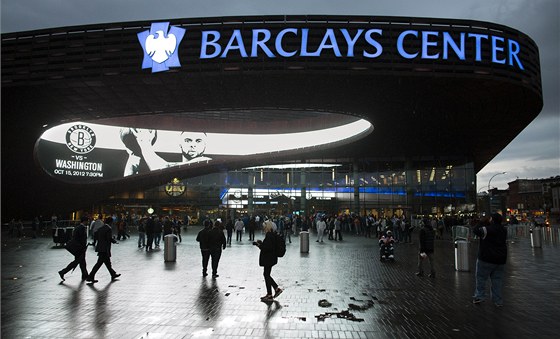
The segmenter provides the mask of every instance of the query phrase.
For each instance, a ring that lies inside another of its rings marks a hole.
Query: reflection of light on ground
[[[248,315],[244,316],[241,320],[241,322],[251,322],[256,321],[258,320],[256,316],[254,315]]]
[[[198,337],[207,337],[212,335],[213,329],[214,328],[209,328],[207,329],[193,332],[192,336],[193,338]]]
[[[156,316],[145,317],[145,322],[149,324],[156,324],[161,322],[163,318]]]
[[[272,321],[276,323],[288,323],[289,321],[290,320],[284,317],[275,317],[271,319],[268,321]]]
[[[231,327],[236,325],[236,322],[234,317],[225,317],[225,318],[221,320],[218,324],[218,327],[223,327],[221,326],[227,327]]]

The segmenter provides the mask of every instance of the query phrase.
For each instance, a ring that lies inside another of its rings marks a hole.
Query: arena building
[[[458,213],[476,211],[476,174],[540,113],[543,104],[538,48],[531,38],[512,28],[482,21],[401,17],[296,15],[174,19],[89,25],[2,34],[2,208],[4,218],[77,213],[172,213],[197,218],[203,215],[221,216],[239,213],[286,214],[324,211],[382,215]]]

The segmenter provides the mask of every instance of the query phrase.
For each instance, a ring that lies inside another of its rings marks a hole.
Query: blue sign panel
[[[186,31],[185,29],[173,26],[169,27],[169,21],[162,23],[152,23],[150,30],[143,31],[137,34],[140,43],[144,52],[144,57],[142,65],[142,69],[151,68],[152,73],[166,71],[171,67],[181,67],[178,54],[178,47]]]

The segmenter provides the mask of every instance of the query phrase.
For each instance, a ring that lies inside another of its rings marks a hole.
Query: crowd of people
[[[382,217],[317,213],[307,217],[301,215],[255,216],[244,215],[228,220],[224,223],[219,219],[215,220],[205,217],[202,222],[204,227],[197,235],[196,240],[200,245],[202,260],[202,276],[208,276],[208,264],[211,263],[212,278],[217,278],[220,258],[223,250],[232,245],[233,232],[236,232],[236,242],[243,242],[244,236],[261,250],[259,263],[262,267],[267,293],[261,300],[272,301],[283,292],[271,276],[272,267],[278,263],[278,258],[274,252],[275,242],[282,241],[292,243],[291,237],[302,232],[316,232],[316,242],[322,243],[326,240],[343,241],[343,234],[375,239],[380,247],[381,260],[388,259],[394,260],[394,247],[396,243],[412,244],[414,230],[418,229],[417,241],[418,245],[418,265],[416,275],[420,277],[424,276],[424,262],[429,264],[429,277],[435,278],[434,257],[435,239],[442,239],[443,235],[449,228],[444,219],[425,218],[414,221],[403,216]],[[174,216],[141,215],[115,215],[104,217],[99,215],[93,220],[86,216],[82,217],[79,225],[75,227],[71,238],[65,246],[75,257],[66,267],[57,272],[64,282],[65,274],[79,266],[82,280],[92,284],[99,281],[94,278],[98,270],[105,265],[111,276],[111,280],[115,280],[121,275],[114,270],[111,261],[111,245],[131,238],[131,228],[136,231],[138,248],[150,252],[159,248],[162,237],[174,234],[174,240],[182,242],[181,229],[188,224],[188,219],[182,220]],[[501,214],[493,214],[491,218],[470,220],[470,226],[480,242],[478,259],[476,265],[476,288],[472,303],[479,304],[485,300],[485,281],[491,279],[492,300],[499,308],[504,304],[501,291],[507,252],[506,240],[507,231],[503,226]],[[86,252],[88,245],[93,245],[98,257],[97,261],[89,273],[86,264]],[[9,231],[11,235],[22,231],[21,221],[12,220]],[[57,219],[54,215],[51,219],[52,226],[57,227]],[[264,236],[263,240],[255,240],[255,233]],[[88,232],[92,242],[88,243]],[[37,226],[34,230],[39,227],[40,222],[36,221]]]

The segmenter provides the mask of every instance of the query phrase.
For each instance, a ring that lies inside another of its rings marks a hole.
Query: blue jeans
[[[139,249],[140,247],[144,247],[145,245],[146,239],[145,241],[146,236],[145,238],[145,232],[139,232],[138,245]]]
[[[500,305],[503,304],[502,294],[502,290],[504,271],[505,265],[488,263],[481,260],[477,258],[476,269],[476,286],[474,298],[484,300],[485,298],[485,288],[486,282],[490,277],[491,283],[491,294],[493,302]]]

